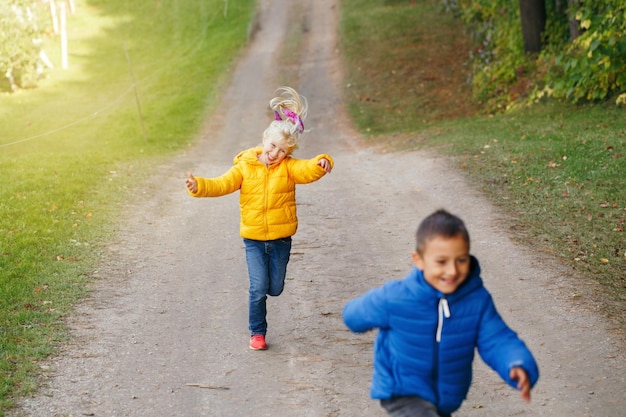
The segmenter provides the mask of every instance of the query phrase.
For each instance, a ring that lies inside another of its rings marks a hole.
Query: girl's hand
[[[531,390],[530,381],[526,372],[523,368],[519,367],[513,367],[510,372],[510,378],[517,381],[517,387],[521,392],[520,396],[524,401],[529,402],[531,398],[530,393]]]
[[[194,177],[192,173],[188,173],[188,177],[186,180],[186,185],[188,189],[191,193],[197,193],[198,189],[197,182],[196,178]]]
[[[330,173],[332,171],[332,167],[329,161],[325,158],[321,158],[317,163],[318,166],[322,167],[325,171],[326,173]]]

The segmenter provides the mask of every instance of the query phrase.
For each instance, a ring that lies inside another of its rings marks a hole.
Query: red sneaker
[[[250,341],[250,349],[257,350],[265,350],[267,349],[267,345],[265,341],[265,336],[260,334],[256,334],[258,335],[252,335]]]

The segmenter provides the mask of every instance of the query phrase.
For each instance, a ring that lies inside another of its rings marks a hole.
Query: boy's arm
[[[313,158],[305,160],[302,160],[291,158],[290,173],[296,184],[304,184],[313,182],[318,180],[333,169],[334,165],[333,159],[328,154],[320,154]]]
[[[188,193],[194,197],[216,197],[225,195],[234,192],[240,188],[242,183],[243,178],[240,171],[236,166],[232,166],[226,173],[219,177],[213,178],[209,178],[193,177],[193,180],[190,186],[191,174],[187,181]]]
[[[385,293],[385,287],[378,287],[370,290],[361,296],[350,301],[344,306],[343,313],[343,318],[344,322],[349,329],[354,332],[361,333],[376,328],[384,328],[388,327],[388,318],[384,293]]]
[[[522,390],[522,399],[530,398],[530,390],[535,384],[540,376],[537,364],[532,354],[525,344],[512,329],[508,327],[495,308],[493,301],[490,296],[486,309],[483,313],[480,325],[477,344],[479,354],[486,363],[499,374],[501,378],[511,386]]]

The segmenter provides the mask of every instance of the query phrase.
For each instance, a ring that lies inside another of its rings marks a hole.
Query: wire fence
[[[134,86],[131,86],[123,93],[112,102],[108,104],[104,107],[90,114],[65,125],[34,136],[29,137],[4,144],[0,144],[0,148],[6,147],[33,140],[48,136],[70,128],[85,121],[95,118],[100,114],[113,107],[117,105],[125,96],[129,94],[134,90]]]

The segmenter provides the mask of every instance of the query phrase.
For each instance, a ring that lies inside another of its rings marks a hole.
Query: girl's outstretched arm
[[[334,162],[330,156],[326,154],[320,154],[313,158],[302,160],[304,159],[288,158],[288,168],[291,176],[296,184],[307,184],[318,180],[331,171],[334,166]]]
[[[243,179],[241,172],[236,164],[224,174],[218,177],[212,178],[195,177],[191,172],[185,182],[186,182],[189,194],[194,197],[217,197],[232,193],[240,189]]]

